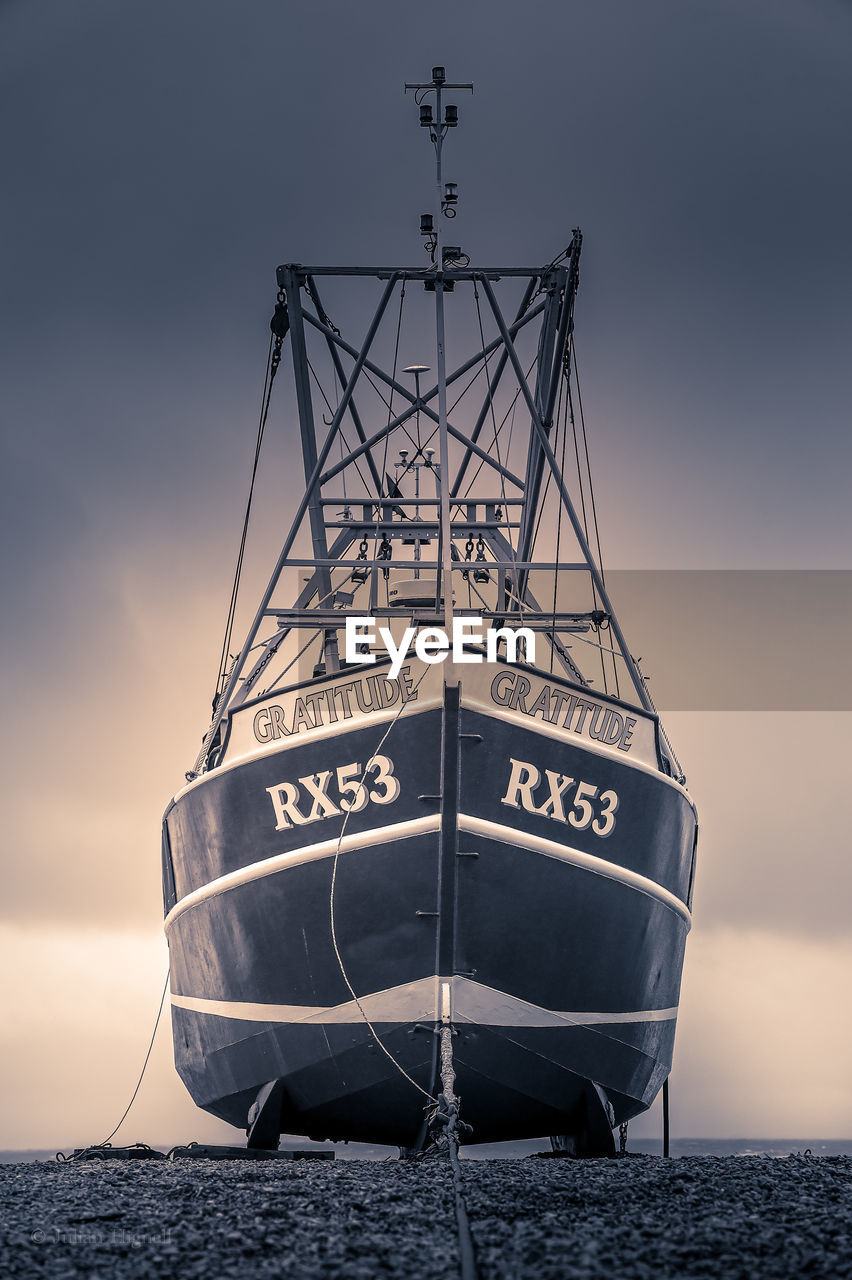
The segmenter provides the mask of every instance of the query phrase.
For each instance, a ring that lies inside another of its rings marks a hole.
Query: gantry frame
[[[556,633],[588,629],[588,616],[539,607],[529,582],[531,570],[587,571],[641,707],[654,711],[641,672],[630,654],[597,563],[557,461],[551,441],[560,379],[568,374],[582,237],[578,229],[561,261],[542,267],[472,267],[447,261],[427,267],[339,267],[286,264],[278,268],[279,306],[286,309],[305,482],[304,492],[259,605],[220,694],[199,762],[200,768],[226,711],[253,695],[258,678],[293,629],[313,627],[324,632],[324,660],[329,673],[339,669],[336,633],[348,617],[365,613],[337,600],[332,580],[334,569],[369,571],[370,613],[378,618],[399,615],[399,609],[381,606],[375,584],[389,565],[376,551],[370,559],[346,555],[356,541],[438,536],[438,557],[419,561],[417,569],[434,575],[434,599],[416,611],[416,623],[451,625],[453,592],[445,589],[443,579],[472,570],[455,545],[461,540],[479,538],[489,551],[488,568],[497,574],[504,594],[499,607],[476,612],[498,624],[520,621],[546,634],[561,665],[572,680],[580,674]],[[461,363],[448,369],[438,343],[438,377],[430,387],[414,392],[370,353],[396,289],[418,282],[435,295],[436,318],[443,316],[444,295],[467,283],[481,290],[498,334]],[[434,467],[439,497],[420,497],[416,520],[404,510],[414,502],[391,494],[378,466],[377,451],[416,415],[423,415],[445,438],[440,463]],[[529,419],[528,447],[523,475],[482,446],[484,428],[506,371],[510,370]],[[318,280],[353,277],[378,280],[382,290],[360,347],[349,342],[332,323],[323,307]],[[531,558],[544,483],[549,472],[580,554],[572,563]],[[318,429],[311,386],[306,334],[309,328],[324,338],[341,394],[325,434]],[[473,423],[467,430],[446,411],[446,389],[484,363],[486,384]],[[358,399],[359,380],[368,375],[404,405],[380,428],[367,432]],[[341,497],[328,495],[328,485],[361,459],[374,492],[350,500],[340,519]],[[291,607],[271,602],[286,567],[314,570]],[[524,372],[516,341],[539,321],[534,385]],[[526,282],[520,303],[510,317],[505,316],[494,287],[504,277]],[[474,461],[492,479],[495,492],[481,496],[462,495],[462,485]],[[277,627],[251,666],[247,660],[267,619]],[[295,544],[307,517],[312,554],[296,555]],[[449,439],[461,450],[449,486]],[[357,443],[345,445],[342,434],[344,421],[353,427]]]

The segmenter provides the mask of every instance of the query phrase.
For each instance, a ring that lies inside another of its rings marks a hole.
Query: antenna
[[[405,82],[405,92],[413,91],[419,110],[420,127],[427,129],[435,150],[436,162],[436,198],[435,215],[422,213],[420,230],[425,239],[427,251],[440,270],[444,261],[442,227],[442,217],[452,218],[456,216],[456,207],[458,200],[458,185],[453,182],[444,182],[442,176],[442,146],[448,130],[458,126],[458,105],[451,103],[444,105],[443,96],[446,91],[473,91],[473,83],[447,83],[444,66],[432,67],[432,81],[422,83]],[[435,96],[434,116],[432,104],[423,101],[432,92]]]

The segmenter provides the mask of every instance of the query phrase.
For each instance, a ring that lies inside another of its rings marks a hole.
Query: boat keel
[[[550,1136],[553,1154],[576,1158],[604,1158],[615,1156],[615,1146],[613,1130],[615,1123],[613,1108],[603,1092],[594,1082],[590,1082],[572,1115],[571,1133]]]
[[[280,1139],[282,1106],[284,1095],[284,1082],[279,1079],[268,1082],[260,1089],[254,1102],[249,1109],[246,1146],[251,1149],[268,1150],[277,1150]]]

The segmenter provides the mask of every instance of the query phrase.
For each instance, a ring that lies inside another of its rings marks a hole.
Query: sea
[[[838,1156],[852,1156],[852,1139],[816,1139],[810,1138],[778,1139],[741,1138],[727,1139],[705,1138],[671,1138],[669,1155],[674,1158],[690,1156],[762,1156],[770,1158],[782,1158],[792,1155],[805,1155],[815,1157]],[[397,1158],[397,1148],[359,1143],[316,1144],[297,1139],[287,1139],[281,1143],[282,1149],[315,1150],[327,1151],[333,1146],[337,1160],[384,1160]],[[550,1144],[546,1139],[478,1145],[462,1148],[462,1158],[472,1160],[511,1158],[515,1159],[550,1152]],[[0,1150],[0,1163],[23,1163],[56,1159],[57,1149]],[[661,1139],[641,1138],[628,1139],[628,1154],[662,1155]],[[67,1147],[62,1153],[67,1156],[72,1154],[73,1148]],[[160,1145],[159,1150],[167,1152],[169,1147]]]

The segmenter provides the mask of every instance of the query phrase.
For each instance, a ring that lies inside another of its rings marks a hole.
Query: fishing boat
[[[573,339],[582,233],[545,266],[479,266],[445,234],[459,206],[459,186],[443,177],[443,148],[470,84],[451,84],[440,66],[425,83],[408,84],[436,159],[435,208],[419,219],[424,258],[417,266],[280,266],[254,471],[258,472],[277,370],[288,359],[304,484],[243,643],[230,654],[251,498],[246,513],[213,710],[200,754],[163,818],[163,873],[175,1062],[197,1105],[247,1132],[249,1146],[275,1148],[281,1133],[424,1148],[431,1106],[441,1090],[438,1031],[451,1027],[453,1065],[470,1143],[550,1136],[557,1148],[581,1154],[614,1150],[613,1130],[648,1108],[670,1071],[695,867],[698,819],[682,772],[611,603],[603,569]],[[335,321],[361,314],[363,339],[350,341]]]

